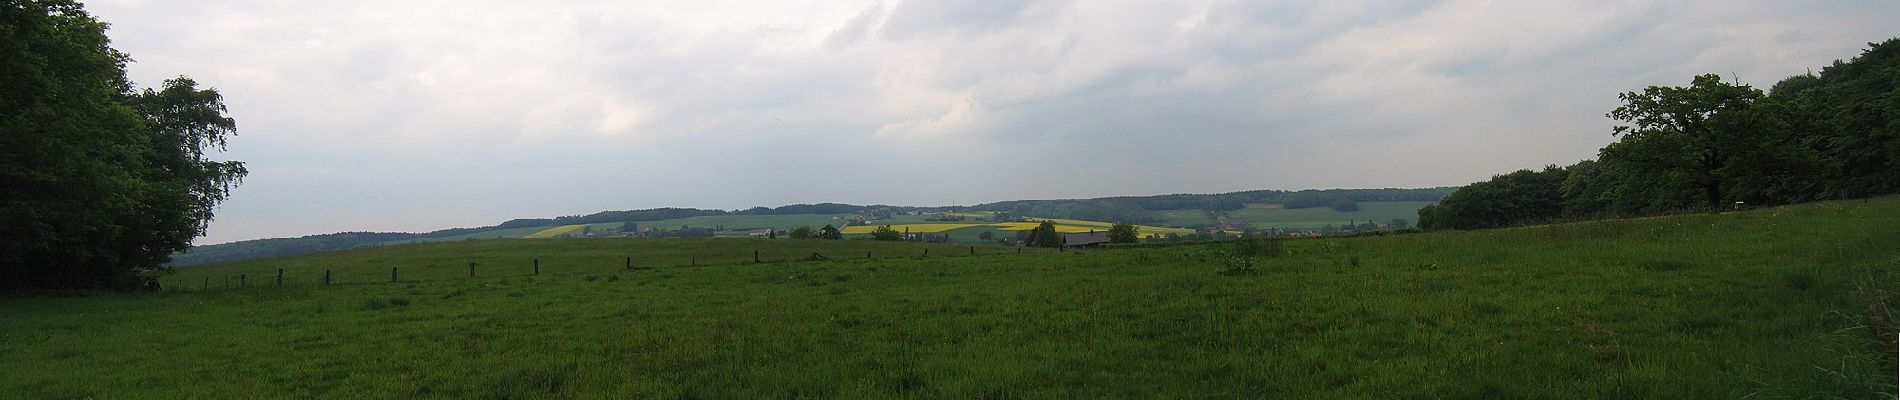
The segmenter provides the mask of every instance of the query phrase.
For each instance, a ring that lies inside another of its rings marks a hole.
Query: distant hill
[[[599,212],[583,215],[507,220],[492,226],[446,229],[423,233],[387,232],[347,232],[288,238],[263,239],[194,247],[188,251],[175,254],[169,266],[178,267],[269,257],[296,255],[404,243],[498,237],[507,236],[483,234],[528,228],[589,224],[635,223],[729,216],[840,215],[874,211],[903,213],[914,211],[989,211],[1015,215],[1084,220],[1112,221],[1148,224],[1182,225],[1165,211],[1238,211],[1248,204],[1270,203],[1291,209],[1328,207],[1357,209],[1357,202],[1434,202],[1455,191],[1455,187],[1415,189],[1335,189],[1288,191],[1260,190],[1213,194],[1172,194],[1145,196],[1126,196],[1083,199],[1017,200],[962,206],[927,207],[917,206],[859,205],[834,203],[800,204],[729,211],[716,209],[666,208]]]

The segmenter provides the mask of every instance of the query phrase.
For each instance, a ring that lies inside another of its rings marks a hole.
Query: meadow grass
[[[740,259],[705,267],[562,269],[536,276],[459,277],[451,273],[411,282],[316,285],[62,298],[0,298],[0,398],[220,398],[224,397],[467,398],[1891,398],[1894,391],[1893,297],[1900,289],[1900,197],[1712,214],[1481,231],[1287,241],[1284,256],[1252,259],[1252,273],[1222,273],[1234,263],[1226,243],[1075,252],[749,264]],[[308,268],[322,258],[384,274],[378,263],[451,263],[476,253],[571,258],[567,265],[629,250],[731,253],[749,241],[516,240],[394,247],[206,266],[178,274]],[[908,245],[899,243],[825,241],[842,245]]]
[[[334,283],[389,282],[392,267],[403,281],[467,278],[470,263],[474,263],[477,277],[534,275],[537,261],[543,275],[570,273],[599,273],[626,270],[629,263],[639,269],[702,265],[743,264],[757,260],[765,262],[800,261],[810,259],[814,253],[826,259],[865,258],[903,258],[924,256],[926,250],[937,256],[991,255],[1054,250],[990,245],[924,244],[862,240],[669,238],[580,238],[572,239],[509,239],[411,244],[251,260],[180,268],[159,277],[163,287],[179,290],[232,287],[246,281],[249,286],[272,286],[279,269],[283,269],[288,285],[321,284],[326,270]]]
[[[1250,204],[1245,208],[1227,212],[1229,219],[1245,221],[1257,228],[1291,228],[1314,229],[1329,225],[1339,226],[1349,222],[1362,222],[1388,223],[1397,218],[1405,219],[1415,225],[1417,221],[1417,209],[1436,202],[1397,201],[1393,202],[1360,202],[1361,210],[1352,212],[1340,212],[1328,207],[1293,209],[1266,207],[1261,204]],[[1155,224],[1175,226],[1202,225],[1212,225],[1217,222],[1200,210],[1164,210],[1155,212],[1162,220]]]

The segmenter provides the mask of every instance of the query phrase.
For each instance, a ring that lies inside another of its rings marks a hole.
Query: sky
[[[239,132],[215,158],[244,161],[251,173],[220,207],[201,244],[349,231],[420,231],[490,225],[506,220],[657,207],[742,208],[824,202],[934,206],[1009,200],[1281,189],[1457,186],[1511,171],[1590,159],[1611,137],[1617,94],[1653,85],[1686,85],[1696,74],[1715,73],[1759,87],[1857,55],[1869,43],[1900,35],[1900,1],[996,1],[469,1],[99,0],[85,6],[108,24],[114,47],[133,56],[128,75],[142,87],[184,74],[222,93]]]

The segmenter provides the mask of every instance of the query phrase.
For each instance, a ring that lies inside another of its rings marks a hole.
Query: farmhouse
[[[1094,231],[1083,233],[1069,233],[1063,234],[1063,247],[1088,247],[1097,246],[1109,243],[1110,241],[1106,232]]]

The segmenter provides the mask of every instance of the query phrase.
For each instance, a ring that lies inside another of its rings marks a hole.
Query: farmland
[[[504,240],[405,245],[202,266],[166,277],[169,293],[0,299],[8,323],[0,329],[0,395],[6,398],[426,397],[845,398],[1872,398],[1893,393],[1893,308],[1900,289],[1900,197],[1736,212],[1465,232],[1290,240],[1285,255],[1252,259],[1253,273],[1238,272],[1220,244],[1017,254],[1009,247],[937,246],[873,241],[670,239]],[[239,273],[272,274],[281,267],[297,278],[285,286],[197,290],[207,279]],[[863,252],[890,255],[795,262],[801,254]],[[309,279],[319,269],[335,270],[341,283],[325,286]],[[402,267],[404,282],[386,283],[390,266]],[[536,257],[544,268],[537,277],[525,268]],[[481,275],[466,278],[467,262],[477,262]],[[751,250],[760,250],[766,263],[751,263]]]
[[[1034,227],[1034,222],[1024,223],[1011,222],[999,223],[930,221],[925,215],[897,215],[871,221],[869,225],[843,226],[854,215],[812,214],[788,214],[784,215],[720,215],[637,222],[639,226],[665,230],[677,229],[682,227],[720,229],[720,235],[745,236],[745,230],[760,228],[787,230],[802,226],[817,227],[825,225],[840,226],[846,235],[863,235],[881,225],[890,225],[896,230],[932,234],[947,233],[960,242],[985,242],[976,238],[978,233],[986,230],[1007,232],[1024,231]],[[1284,228],[1315,229],[1328,225],[1341,225],[1353,221],[1376,221],[1382,223],[1398,218],[1414,220],[1417,209],[1431,202],[1395,202],[1363,202],[1361,211],[1339,212],[1329,208],[1283,209],[1274,204],[1251,204],[1245,208],[1226,213],[1230,220],[1248,222],[1259,228]],[[550,237],[577,233],[581,225],[594,230],[618,229],[622,222],[500,229],[437,238],[421,239],[403,242],[431,242],[488,239]],[[1181,227],[1215,224],[1205,210],[1167,210],[1156,212],[1164,221],[1137,226],[1140,236],[1182,235],[1195,232]],[[1114,222],[1032,217],[1030,221],[1048,220],[1056,223],[1060,232],[1075,233],[1106,229]],[[962,212],[944,214],[967,218],[985,218],[991,213]]]

